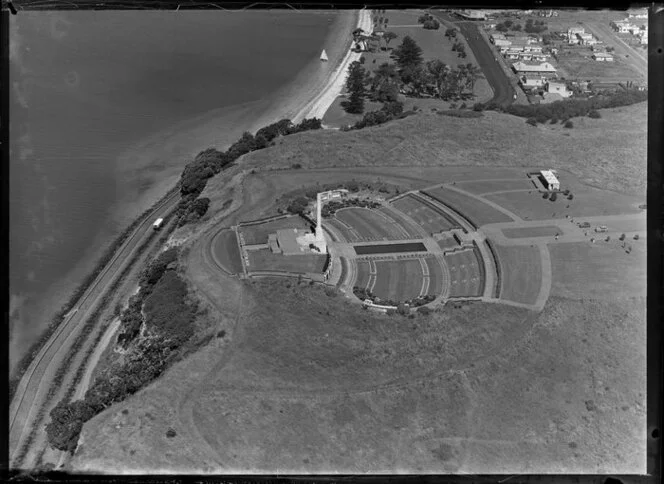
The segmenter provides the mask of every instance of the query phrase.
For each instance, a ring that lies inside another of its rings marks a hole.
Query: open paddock
[[[393,207],[407,215],[423,228],[427,234],[437,233],[449,230],[453,228],[459,228],[459,225],[454,221],[449,219],[445,214],[418,198],[411,195],[407,195],[391,203]]]
[[[249,264],[247,268],[248,272],[255,271],[275,271],[323,273],[326,262],[328,256],[321,254],[291,255],[287,256],[280,254],[274,254],[268,249],[260,249],[256,250],[248,251]]]
[[[362,240],[370,241],[379,240],[397,240],[407,238],[408,234],[398,223],[377,211],[365,208],[353,208],[343,208],[335,213],[336,218],[352,228],[358,233]]]
[[[557,218],[564,218],[567,213],[572,217],[614,215],[641,212],[638,208],[639,199],[614,192],[587,187],[583,187],[578,191],[572,188],[573,199],[569,200],[561,193],[557,194],[557,199],[553,202],[549,199],[543,199],[542,194],[534,190],[530,193],[526,192],[515,192],[486,195],[485,198],[494,202],[509,210],[525,220],[537,220]]]
[[[478,227],[490,223],[509,222],[513,220],[510,217],[487,204],[477,199],[454,190],[440,187],[434,189],[422,191],[447,206],[453,209],[462,215]]]
[[[238,230],[243,235],[244,243],[248,245],[265,244],[268,242],[268,235],[275,232],[279,229],[295,228],[309,230],[311,228],[308,222],[299,216],[288,217],[252,225],[241,226]]]
[[[372,293],[383,300],[403,301],[411,299],[420,295],[423,282],[423,273],[421,264],[419,259],[407,259],[395,261],[376,261],[377,272],[376,277],[376,282]]]
[[[464,296],[468,297],[481,296],[483,285],[480,266],[483,263],[478,259],[475,251],[470,249],[445,255],[445,260],[450,272],[450,286],[449,297],[460,297]]]
[[[470,181],[456,182],[460,189],[461,188],[471,193],[480,195],[486,193],[507,190],[525,190],[534,189],[535,187],[534,183],[526,176],[522,178],[516,179],[501,179],[485,181]]]
[[[501,299],[528,304],[535,304],[542,284],[542,272],[540,252],[538,246],[503,246],[494,244],[501,268]]]
[[[644,240],[635,241],[630,239],[625,242],[633,248],[628,254],[617,239],[609,242],[598,242],[594,244],[583,242],[553,244],[549,246],[552,262],[552,295],[578,300],[590,298],[601,300],[614,300],[621,297],[646,297],[646,273],[647,269],[646,244]]]
[[[556,226],[537,226],[535,227],[505,228],[502,231],[506,238],[518,238],[537,237],[554,236],[562,231]]]

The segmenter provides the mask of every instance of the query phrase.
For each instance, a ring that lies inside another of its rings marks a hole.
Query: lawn
[[[539,294],[542,283],[542,272],[540,252],[538,246],[514,246],[510,247],[494,244],[501,267],[501,299],[534,305]]]
[[[219,234],[213,247],[214,255],[216,259],[226,271],[235,274],[239,273],[243,271],[243,265],[236,234],[233,230],[225,230]]]
[[[591,244],[586,242],[554,244],[549,246],[552,262],[553,279],[552,294],[572,299],[581,299],[592,298],[602,300],[611,300],[621,297],[645,297],[646,289],[646,240],[626,241],[632,248],[632,252],[628,254],[621,246],[621,242],[617,240],[606,242],[602,241]]]
[[[510,217],[481,201],[452,189],[440,187],[430,190],[423,191],[427,194],[458,212],[477,226],[491,223],[506,222],[513,221]]]
[[[406,219],[401,212],[398,211],[385,206],[381,206],[378,210],[394,220],[408,233],[409,238],[419,238],[427,235],[427,232],[420,226]]]
[[[457,182],[458,187],[471,193],[480,195],[484,193],[507,190],[524,190],[533,189],[534,185],[532,181],[526,177],[524,171],[524,177],[521,179],[488,181],[477,181]]]
[[[370,275],[370,266],[368,261],[356,260],[357,272],[355,281],[353,285],[361,288],[366,288],[369,281]]]
[[[450,287],[449,296],[454,297],[467,296],[465,297],[477,296],[481,296],[483,284],[480,266],[481,262],[478,259],[475,250],[466,250],[466,251],[449,254],[444,257],[450,272]]]
[[[408,237],[407,233],[391,219],[389,221],[382,215],[378,212],[370,209],[362,208],[348,208],[339,210],[335,213],[335,217],[351,227],[365,240],[369,241],[380,240],[400,240]]]
[[[357,242],[361,240],[356,234],[350,231],[348,227],[347,227],[338,220],[334,218],[324,219],[323,224],[330,226],[334,229],[348,242]]]
[[[279,229],[294,228],[310,230],[311,226],[305,220],[298,216],[292,216],[290,217],[259,224],[239,227],[239,231],[244,236],[244,242],[247,245],[262,244],[267,244],[269,234],[274,233]]]
[[[577,186],[571,189],[574,197],[571,201],[559,194],[555,202],[543,198],[541,193],[535,190],[531,192],[517,192],[486,195],[487,199],[495,202],[514,213],[525,220],[534,220],[563,218],[567,215],[578,217],[598,215],[615,215],[633,213],[637,213],[641,211],[638,207],[639,199],[612,192],[597,189],[592,187]],[[564,177],[563,183],[567,182]]]
[[[376,281],[373,291],[374,295],[384,300],[403,301],[419,296],[422,288],[423,278],[422,268],[419,259],[406,259],[408,260],[388,261],[376,261],[377,270]]]
[[[612,82],[620,81],[625,82],[630,80],[635,81],[641,76],[619,56],[614,55],[614,62],[598,62],[592,59],[592,51],[589,49],[584,49],[580,51],[567,54],[562,54],[558,56],[557,68],[559,69],[559,76],[569,79],[576,79]]]
[[[442,213],[425,202],[410,195],[407,195],[391,203],[393,207],[407,215],[420,225],[424,231],[428,234],[436,233],[449,230],[460,226],[458,224],[448,219],[447,215]]]
[[[538,226],[536,227],[506,228],[502,230],[503,234],[508,238],[542,237],[547,236],[553,236],[561,232],[557,226]]]
[[[274,254],[268,249],[253,250],[248,252],[249,264],[247,267],[248,272],[257,271],[282,271],[300,273],[312,272],[313,273],[322,273],[328,256],[321,254],[292,255],[286,256],[279,254]]]
[[[428,267],[430,283],[429,284],[428,294],[439,296],[443,291],[443,269],[440,262],[436,257],[430,257],[425,259],[426,263]]]

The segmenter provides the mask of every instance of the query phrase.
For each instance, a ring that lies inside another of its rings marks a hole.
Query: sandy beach
[[[153,135],[128,148],[118,157],[114,181],[118,195],[116,204],[109,216],[109,221],[100,232],[76,265],[53,287],[42,297],[34,311],[37,320],[47,322],[73,291],[77,285],[92,269],[100,256],[114,238],[133,220],[163,196],[177,182],[184,166],[200,151],[210,147],[224,150],[245,131],[254,132],[266,125],[285,118],[298,122],[305,118],[316,117],[321,118],[343,88],[349,64],[361,56],[350,51],[353,30],[359,26],[368,31],[372,28],[369,10],[357,11],[342,11],[324,45],[329,57],[329,62],[322,62],[317,58],[274,96],[256,101],[212,110],[199,117],[185,121]],[[39,329],[34,328],[26,332],[15,332],[12,336],[12,350],[10,354],[10,368],[22,356],[22,352],[30,345]]]

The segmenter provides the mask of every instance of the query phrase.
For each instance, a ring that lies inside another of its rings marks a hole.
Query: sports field
[[[213,250],[215,259],[219,262],[226,271],[233,274],[239,273],[243,271],[243,265],[236,234],[233,230],[225,230],[219,234],[212,249]]]
[[[431,234],[449,230],[460,226],[448,218],[447,216],[421,200],[410,195],[407,195],[393,202],[392,206],[410,217],[424,229],[427,234]]]
[[[443,290],[443,270],[440,264],[442,264],[434,257],[430,257],[425,259],[428,268],[429,274],[429,288],[427,292],[428,294],[437,296],[441,294]]]
[[[484,193],[507,190],[534,190],[535,186],[532,181],[525,176],[521,179],[511,179],[482,181],[477,181],[457,182],[458,187],[471,193],[480,195]]]
[[[310,225],[305,220],[298,216],[292,216],[285,218],[279,219],[259,224],[244,226],[239,228],[240,233],[243,235],[245,244],[250,245],[267,243],[269,234],[274,233],[279,229],[291,228],[306,229],[310,229]]]
[[[542,284],[542,271],[540,254],[538,246],[503,246],[494,244],[501,267],[501,299],[528,304],[535,304]]]
[[[503,234],[508,238],[542,237],[547,236],[554,236],[562,231],[556,226],[538,226],[536,227],[506,228],[502,230]]]
[[[274,254],[268,249],[253,250],[247,252],[249,260],[248,271],[281,271],[301,273],[307,272],[322,273],[328,256],[321,254],[294,255],[286,256],[279,254]]]
[[[445,255],[445,260],[448,266],[450,273],[450,288],[449,297],[472,296],[481,296],[481,291],[483,284],[481,277],[480,263],[474,250],[465,250],[463,251]]]
[[[353,208],[340,209],[335,213],[335,217],[354,229],[359,234],[362,239],[367,241],[382,240],[396,240],[403,239],[408,237],[408,233],[404,230],[392,219],[388,219],[379,212],[365,208]]]
[[[370,275],[370,266],[368,261],[356,260],[357,271],[356,280],[354,286],[362,288],[366,288],[369,281]]]
[[[490,223],[509,222],[513,220],[505,214],[499,211],[487,204],[477,199],[454,190],[440,187],[430,190],[423,191],[427,194],[444,204],[454,209],[478,227]]]
[[[389,261],[376,261],[377,271],[376,282],[373,290],[373,294],[382,299],[387,299],[397,301],[404,301],[419,296],[422,287],[423,279],[423,274],[421,264],[418,259],[407,259],[409,260]]]
[[[408,243],[380,244],[371,245],[355,246],[354,247],[355,252],[359,255],[381,254],[390,253],[419,252],[426,251],[426,246],[420,242],[412,242]]]

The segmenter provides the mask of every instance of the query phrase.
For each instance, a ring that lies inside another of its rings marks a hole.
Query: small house
[[[531,75],[525,75],[520,78],[521,83],[524,88],[538,88],[544,86],[545,80],[541,76]]]
[[[562,98],[566,98],[572,96],[572,92],[568,90],[566,84],[562,82],[548,81],[546,84],[546,89],[548,93],[554,94],[559,94]]]
[[[613,62],[614,60],[612,55],[608,53],[604,52],[597,52],[593,53],[592,58],[597,61],[604,62]]]

